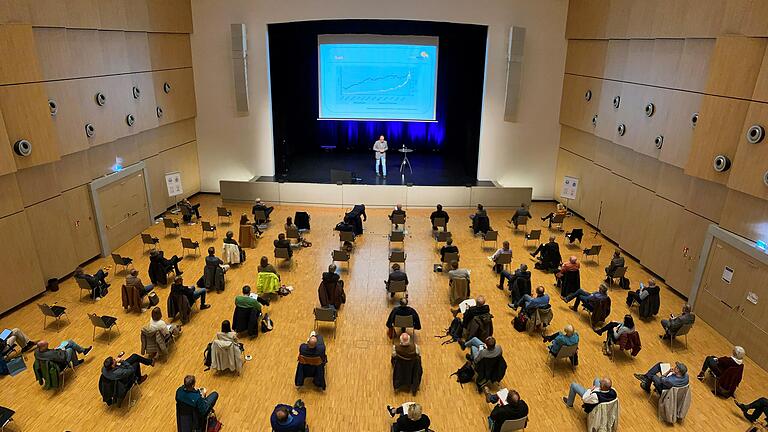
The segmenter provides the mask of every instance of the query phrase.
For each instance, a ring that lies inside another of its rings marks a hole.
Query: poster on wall
[[[165,173],[165,178],[168,194],[169,197],[173,197],[178,196],[183,194],[183,190],[180,172]]]
[[[734,270],[731,268],[725,265],[722,276],[722,280],[728,284],[731,284],[732,279],[734,274]]]
[[[567,199],[572,200],[576,199],[579,180],[578,178],[569,176],[564,176],[561,192],[561,197]]]

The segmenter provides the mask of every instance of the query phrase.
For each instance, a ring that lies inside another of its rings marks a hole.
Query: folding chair
[[[531,240],[535,240],[537,243],[537,245],[541,243],[541,230],[531,230],[530,232],[525,235],[524,244],[527,245],[528,241]]]
[[[392,231],[390,235],[389,236],[389,241],[388,245],[391,250],[391,244],[394,243],[401,243],[404,249],[404,241],[405,237],[403,232],[401,231]]]
[[[347,264],[347,268],[349,271],[350,267],[350,254],[345,251],[341,250],[336,250],[332,251],[332,261],[337,262],[346,262]]]
[[[599,245],[593,245],[588,249],[583,250],[583,254],[584,258],[585,259],[589,257],[597,257],[597,261],[599,265],[599,255],[601,251],[602,245],[598,244]],[[590,259],[593,260],[594,262],[594,259]]]
[[[342,245],[346,241],[353,243],[355,242],[355,235],[353,232],[347,231],[339,231],[339,237],[340,245]]]
[[[523,232],[527,234],[527,226],[529,217],[521,215],[516,217],[516,221],[517,223],[515,227],[513,228],[516,230],[522,227]]]
[[[275,259],[283,259],[285,263],[285,261],[292,262],[292,258],[289,254],[289,249],[287,248],[275,248],[274,251],[274,255]]]
[[[392,281],[388,283],[387,290],[390,294],[403,293],[407,293],[407,285],[405,281]]]
[[[57,325],[57,333],[60,329],[60,325],[59,322],[62,317],[66,317],[69,324],[71,322],[66,314],[66,308],[55,304],[55,302],[53,306],[44,303],[42,304],[38,304],[38,306],[44,316],[44,324],[43,329],[45,330],[47,323],[47,317],[51,317],[54,318]]]
[[[168,233],[168,230],[175,230],[176,234],[180,234],[180,224],[172,219],[170,218],[164,218],[163,221],[165,230],[165,234],[167,237]]]
[[[318,330],[318,322],[328,322],[333,323],[333,338],[335,339],[336,330],[337,326],[337,312],[329,308],[320,308],[316,307],[314,310],[314,330]]]
[[[438,230],[439,232],[441,227],[443,232],[447,231],[447,221],[443,218],[435,218],[434,221],[434,227],[439,229]]]
[[[142,244],[142,251],[145,251],[145,248],[148,244],[151,249],[158,249],[159,247],[159,239],[151,236],[150,234],[142,233],[141,232]]]
[[[558,215],[554,215],[551,220],[551,224],[552,226],[556,226],[556,229],[560,231],[564,231],[563,230],[564,221],[566,216],[565,214],[560,214]]]
[[[108,335],[108,344],[111,344],[111,331],[113,327],[117,329],[119,335],[119,329],[117,326],[117,319],[112,317],[106,316],[100,316],[96,314],[90,314],[89,312],[88,316],[93,326],[93,333],[92,340],[96,341],[95,340],[96,327],[104,329]]]
[[[414,320],[412,315],[395,315],[393,323],[393,327],[396,329],[404,328],[405,329],[412,329],[413,333],[413,337],[415,338]],[[392,334],[398,334],[396,331]]]
[[[79,300],[82,300],[82,293],[84,290],[88,292],[90,297],[90,293],[92,292],[92,288],[86,279],[78,277],[73,277],[75,280],[80,290]]]
[[[674,353],[674,348],[673,343],[676,337],[680,336],[684,336],[686,349],[688,349],[687,336],[692,327],[692,324],[687,324],[680,327],[674,334],[670,333],[670,348]]]
[[[443,243],[447,242],[448,239],[451,238],[451,233],[446,231],[437,231],[434,236],[437,250],[441,247],[440,244]]]
[[[614,269],[612,273],[607,275],[608,279],[610,280],[610,284],[613,285],[614,283],[614,279],[618,279],[620,282],[622,278],[624,278],[628,268],[626,265],[625,267],[621,267]]]
[[[181,239],[182,247],[182,253],[184,254],[187,249],[194,251],[196,255],[200,255],[200,247],[199,242],[193,241],[189,238],[182,237]]]
[[[525,430],[527,426],[528,420],[527,416],[520,419],[510,420],[505,420],[500,429],[500,432],[513,432],[521,430]]]
[[[502,265],[505,269],[509,267],[511,264],[512,258],[512,254],[510,253],[508,254],[499,254],[496,259],[495,262],[496,265]]]
[[[394,263],[401,263],[404,271],[405,269],[406,257],[406,253],[403,251],[392,251],[389,256],[389,263],[390,265]]]
[[[286,238],[289,240],[296,240],[297,242],[296,241],[297,245],[300,238],[300,236],[298,228],[288,227],[286,229]]]
[[[127,257],[123,257],[120,255],[112,252],[111,256],[116,266],[123,266],[124,270],[128,271],[128,266],[132,265],[133,260],[131,258]]]
[[[217,211],[218,223],[221,224],[221,218],[224,217],[228,219],[228,223],[232,224],[231,215],[232,217],[232,212],[226,208],[224,207],[217,207]]]
[[[553,378],[557,360],[568,359],[570,362],[570,358],[577,353],[578,349],[578,344],[574,344],[576,345],[562,346],[555,357],[550,354],[548,354],[552,361],[551,365],[552,373]],[[572,372],[575,372],[572,362],[571,363]]]
[[[6,407],[0,407],[0,430],[4,432],[6,427],[9,423],[13,421],[13,416],[16,412]]]
[[[393,229],[393,231],[395,226],[403,225],[403,230],[405,223],[406,219],[405,215],[401,214],[393,214],[391,217],[391,222]]]
[[[581,244],[583,236],[584,236],[583,229],[579,228],[576,228],[571,231],[565,234],[565,238],[569,240],[569,243],[572,243],[577,240],[579,241],[579,244]]]
[[[483,235],[481,248],[485,248],[485,243],[488,242],[494,242],[496,248],[498,248],[498,232],[496,231],[489,230]]]
[[[441,260],[442,263],[451,263],[454,261],[458,262],[459,260],[459,253],[451,252],[447,252],[449,253],[445,253]]]
[[[211,223],[206,221],[202,221],[201,223],[201,227],[203,232],[204,237],[206,233],[212,233],[214,236],[214,238],[217,238],[217,230],[216,225],[212,225]]]
[[[264,210],[254,210],[253,213],[255,223],[259,224],[259,226],[261,226],[267,223],[268,219]]]

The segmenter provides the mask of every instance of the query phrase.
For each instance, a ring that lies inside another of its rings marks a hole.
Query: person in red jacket
[[[697,376],[700,381],[704,380],[708,370],[718,378],[717,388],[713,390],[713,394],[720,394],[729,396],[734,393],[741,381],[743,372],[743,360],[745,353],[744,347],[738,346],[734,346],[732,356],[726,356],[722,357],[710,356],[706,357],[701,370]]]

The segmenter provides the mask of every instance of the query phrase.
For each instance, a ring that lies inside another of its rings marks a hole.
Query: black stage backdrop
[[[404,144],[420,153],[440,153],[447,159],[463,165],[466,176],[476,179],[486,54],[487,26],[438,22],[399,20],[327,20],[268,24],[271,93],[276,171],[278,177],[289,170],[291,160],[319,152],[322,146],[333,146],[342,151],[368,151],[380,134],[386,135],[391,148]],[[433,35],[439,37],[436,123],[407,122],[318,120],[318,37],[322,34]]]

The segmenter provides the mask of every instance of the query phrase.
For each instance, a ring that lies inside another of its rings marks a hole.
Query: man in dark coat
[[[536,265],[536,267],[548,271],[554,271],[560,266],[562,259],[559,249],[559,245],[555,241],[555,236],[549,236],[549,243],[543,243],[530,255],[536,258],[536,255],[540,254],[539,261]]]
[[[326,385],[324,370],[327,362],[326,349],[322,335],[318,335],[313,331],[307,341],[301,344],[299,350],[299,360],[295,377],[295,385],[299,387],[303,386],[305,377],[313,377],[313,384],[325,391]]]
[[[397,316],[409,316],[413,317],[413,323],[415,331],[421,329],[420,319],[417,311],[408,305],[408,299],[404,297],[400,300],[399,305],[392,309],[388,317],[386,324],[387,328],[393,328],[396,315]]]
[[[486,400],[490,403],[495,403],[496,405],[493,409],[489,417],[490,422],[491,432],[500,432],[502,426],[505,421],[522,419],[528,415],[529,409],[525,401],[522,400],[519,394],[516,390],[510,389],[507,395],[506,400],[502,401],[496,394],[486,394]]]
[[[330,264],[327,272],[322,273],[322,280],[318,289],[319,300],[322,307],[326,308],[330,307],[338,311],[343,303],[344,304],[346,300],[346,296],[343,288],[344,284],[340,277],[336,272],[337,268],[335,264]]]
[[[447,224],[449,220],[449,215],[443,209],[442,205],[438,204],[435,211],[431,213],[430,218],[432,225],[433,232],[438,229],[435,225],[435,220],[439,218],[444,219],[446,224],[445,228],[447,231]]]

